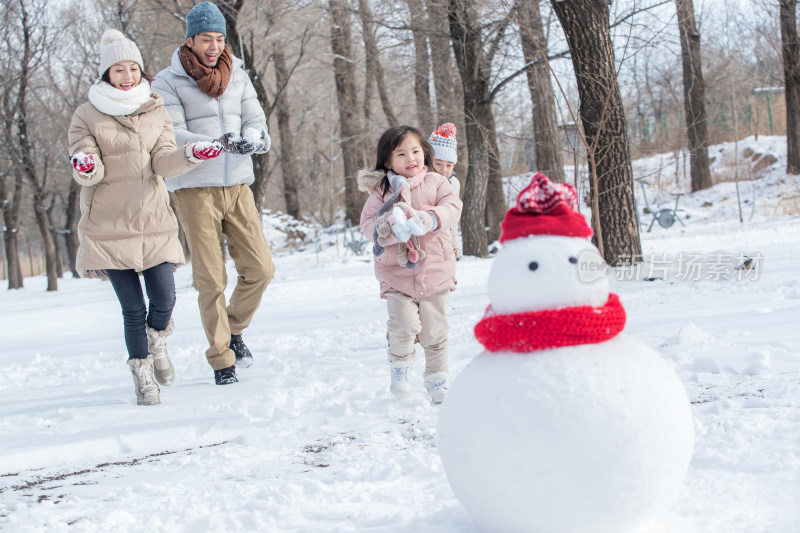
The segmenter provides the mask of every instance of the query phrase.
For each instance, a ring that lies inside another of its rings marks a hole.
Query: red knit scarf
[[[610,339],[622,331],[626,320],[625,312],[616,294],[610,293],[607,303],[603,307],[584,306],[568,307],[564,309],[496,315],[491,306],[488,306],[484,318],[475,326],[474,332],[477,339],[489,352],[507,351],[521,353],[573,345],[599,343]]]

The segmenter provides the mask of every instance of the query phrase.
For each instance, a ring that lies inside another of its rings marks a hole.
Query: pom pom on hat
[[[115,29],[111,29],[105,31],[102,36],[100,46],[103,47],[108,45],[120,39],[124,39],[125,38],[124,34],[120,31]]]
[[[187,39],[201,33],[207,32],[220,33],[226,36],[226,22],[217,5],[211,2],[205,2],[197,3],[188,13],[186,19],[187,24],[186,31],[186,37]]]
[[[508,210],[501,225],[500,242],[533,235],[552,235],[587,238],[592,237],[593,231],[584,218],[577,210],[577,197],[574,188],[568,184],[551,182],[543,173],[537,173],[532,177],[531,181],[518,195],[516,206]]]
[[[99,74],[101,76],[114,64],[123,61],[131,61],[137,63],[143,71],[143,60],[137,45],[118,30],[114,29],[109,29],[104,32],[101,38],[100,45],[100,51]]]
[[[457,163],[457,153],[456,126],[451,123],[444,123],[439,128],[431,134],[428,140],[434,151],[434,158],[437,159],[454,163]]]

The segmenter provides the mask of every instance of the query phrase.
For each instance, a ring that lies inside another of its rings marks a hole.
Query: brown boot
[[[155,405],[160,404],[160,390],[154,376],[153,358],[151,354],[148,357],[143,359],[137,358],[129,359],[128,363],[133,377],[138,405]]]
[[[167,386],[172,384],[174,380],[174,368],[169,358],[166,343],[166,337],[172,333],[174,329],[174,324],[171,318],[165,329],[160,331],[147,326],[147,335],[149,352],[153,359],[154,372],[155,378],[159,384]]]

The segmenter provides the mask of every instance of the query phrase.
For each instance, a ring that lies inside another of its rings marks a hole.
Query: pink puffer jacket
[[[456,287],[455,273],[456,259],[450,229],[460,218],[462,202],[452,189],[447,179],[437,173],[428,171],[420,185],[410,190],[410,204],[415,210],[433,213],[438,223],[436,229],[420,237],[420,249],[425,253],[417,268],[411,269],[398,263],[398,246],[406,246],[402,243],[388,246],[380,257],[374,257],[375,273],[380,285],[380,293],[383,298],[388,289],[393,289],[418,299],[447,289],[452,290]],[[392,192],[391,187],[384,198],[381,182],[386,173],[380,171],[361,171],[358,175],[358,189],[370,193],[362,211],[360,222],[361,229],[369,241],[373,241],[373,229],[377,212]]]

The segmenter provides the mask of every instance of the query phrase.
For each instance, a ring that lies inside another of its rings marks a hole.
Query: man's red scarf
[[[617,295],[610,292],[607,303],[601,307],[585,306],[568,307],[562,309],[497,315],[489,305],[483,319],[475,326],[474,331],[477,340],[490,352],[506,351],[522,353],[573,345],[599,343],[610,339],[622,331],[626,320],[626,315]]]

